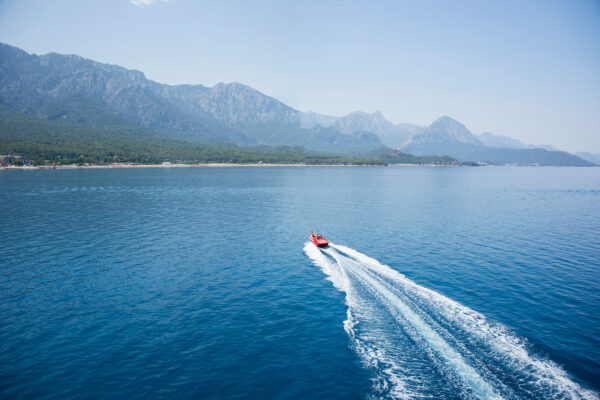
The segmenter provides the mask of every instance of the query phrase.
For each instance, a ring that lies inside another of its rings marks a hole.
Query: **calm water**
[[[442,168],[226,168],[0,171],[0,398],[96,398],[326,398],[331,399],[411,397],[458,398],[597,398],[600,382],[600,168],[531,168],[521,167]],[[335,245],[324,251],[306,245],[308,231],[323,231]]]

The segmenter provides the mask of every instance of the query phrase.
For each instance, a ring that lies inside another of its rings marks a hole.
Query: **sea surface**
[[[152,168],[0,171],[0,399],[146,399],[150,398],[259,399],[471,398],[540,399],[598,398],[600,387],[600,168],[504,167],[387,167]],[[308,232],[322,232],[333,244],[323,251],[308,243]]]

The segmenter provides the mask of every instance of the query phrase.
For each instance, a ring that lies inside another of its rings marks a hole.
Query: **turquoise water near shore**
[[[235,168],[158,168],[38,171],[0,171],[0,268],[0,397],[5,398],[380,398],[597,398],[600,377],[600,168],[502,167],[463,168],[421,167],[291,167]],[[334,245],[322,251],[306,243],[309,231],[321,231]]]

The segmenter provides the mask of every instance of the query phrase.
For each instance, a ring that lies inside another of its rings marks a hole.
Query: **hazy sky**
[[[336,115],[342,115],[355,110],[371,111],[380,110],[392,123],[407,122],[427,125],[441,115],[448,115],[461,121],[474,133],[486,131],[514,137],[528,143],[549,144],[570,151],[586,150],[600,153],[600,0],[540,1],[364,1],[253,1],[131,0],[69,1],[0,0],[0,40],[36,54],[51,52],[76,54],[99,61],[141,70],[151,79],[164,83],[199,83],[211,86],[216,83],[238,81],[277,98],[300,110]]]

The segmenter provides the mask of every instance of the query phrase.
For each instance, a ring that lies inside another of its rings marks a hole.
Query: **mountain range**
[[[401,150],[410,154],[421,156],[433,154],[444,154],[462,160],[469,160],[482,163],[497,164],[542,165],[558,165],[589,166],[594,164],[575,155],[561,151],[552,151],[523,144],[515,139],[488,134],[484,134],[479,137],[475,136],[461,123],[447,116],[442,116],[433,123],[422,132],[413,136],[401,146]],[[490,139],[494,139],[494,143],[500,143],[502,147],[489,146]]]
[[[428,127],[411,124],[394,124],[385,119],[381,112],[369,113],[358,111],[339,117],[299,111],[276,99],[240,83],[220,83],[210,87],[202,85],[167,85],[148,80],[142,72],[97,62],[74,55],[47,54],[38,56],[0,42],[0,105],[12,111],[50,121],[61,121],[88,127],[105,128],[124,123],[145,128],[157,137],[193,143],[216,144],[232,144],[240,146],[301,146],[308,151],[335,154],[367,154],[379,149],[386,151],[392,149],[415,155],[446,155],[462,160],[496,163],[555,165],[592,165],[592,163],[572,154],[524,145],[514,139],[486,133],[476,137],[462,124],[446,116],[440,118]]]
[[[39,56],[30,54],[6,44],[0,44],[0,103],[16,111],[51,120],[58,118],[75,123],[89,124],[89,119],[80,119],[81,112],[91,116],[94,110],[100,115],[110,114],[149,128],[168,138],[200,143],[230,143],[247,146],[266,145],[299,145],[311,150],[336,153],[360,152],[383,146],[376,134],[364,132],[353,135],[344,134],[334,128],[321,126],[303,127],[301,123],[302,113],[273,98],[240,83],[220,84],[210,87],[199,85],[165,85],[146,79],[143,73],[89,60],[73,55],[50,54]],[[98,118],[92,124],[102,125],[102,119]]]

